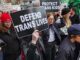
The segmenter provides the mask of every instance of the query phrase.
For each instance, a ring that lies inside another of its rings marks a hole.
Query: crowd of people
[[[49,28],[43,31],[34,30],[34,31],[31,36],[29,36],[19,39],[16,34],[12,23],[12,19],[9,13],[7,12],[0,11],[0,60],[2,59],[3,60],[19,60],[19,57],[21,57],[21,60],[77,60],[77,59],[79,60],[79,54],[80,56],[79,52],[80,48],[79,46],[80,46],[79,42],[80,44],[80,20],[79,15],[76,15],[75,10],[74,8],[63,8],[61,13],[59,12],[49,12],[47,13],[47,17]],[[28,49],[25,51],[28,53],[25,53],[24,49]],[[23,47],[26,46],[25,48]]]

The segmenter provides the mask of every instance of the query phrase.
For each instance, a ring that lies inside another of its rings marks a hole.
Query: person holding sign
[[[26,60],[45,60],[43,48],[42,49],[41,45],[39,45],[40,40],[39,42],[40,39],[40,35],[38,30],[35,30],[32,34],[32,38],[31,42],[29,46],[29,50],[28,48],[26,59],[27,58]]]
[[[0,30],[0,40],[1,38],[3,42],[4,41],[6,44],[6,46],[2,49],[3,53],[3,60],[16,60],[18,58],[19,54],[19,44],[18,39],[13,37],[9,31],[9,30],[11,26],[11,18],[9,14],[7,13],[3,13],[1,18],[2,28]]]

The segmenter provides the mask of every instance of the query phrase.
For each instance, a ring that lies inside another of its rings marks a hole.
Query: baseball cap
[[[80,24],[73,24],[68,30],[68,34],[71,35],[80,35]]]

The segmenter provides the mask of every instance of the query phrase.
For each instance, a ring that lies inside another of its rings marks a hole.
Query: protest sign
[[[40,0],[40,5],[44,7],[45,8],[47,12],[53,12],[54,10],[54,12],[59,10],[60,0]]]
[[[34,30],[36,29],[40,31],[44,30],[48,28],[48,23],[46,15],[46,11],[45,11],[44,7],[35,7],[33,8],[29,8],[25,10],[19,11],[11,14],[13,22],[14,27],[18,37],[20,38],[23,37],[31,35]]]

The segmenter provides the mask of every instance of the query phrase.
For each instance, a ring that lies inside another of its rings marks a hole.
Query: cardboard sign
[[[41,2],[40,1],[41,6],[43,6],[46,10],[48,12],[53,12],[54,11],[55,12],[59,10],[60,1],[58,0],[40,0]]]
[[[16,32],[18,37],[20,38],[31,35],[34,30],[36,29],[40,31],[44,30],[48,28],[48,22],[46,16],[46,12],[44,8],[42,7],[36,7],[32,8],[29,8],[26,10],[16,12],[11,14],[14,26]]]

